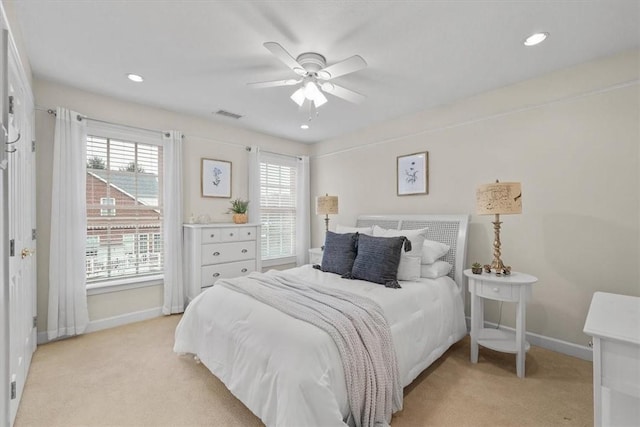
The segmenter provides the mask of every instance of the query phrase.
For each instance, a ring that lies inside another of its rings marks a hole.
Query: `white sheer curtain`
[[[178,131],[171,131],[163,134],[163,203],[164,273],[164,301],[162,310],[165,315],[184,312],[185,290],[183,280],[182,237],[183,208],[182,193],[182,133]]]
[[[308,251],[310,247],[310,183],[309,160],[309,156],[302,156],[297,159],[297,183],[296,187],[297,195],[296,220],[296,260],[297,266],[305,265],[308,261]]]
[[[248,192],[248,198],[249,202],[248,211],[248,217],[250,222],[255,223],[261,223],[260,206],[260,149],[256,146],[250,147],[248,162],[248,179],[249,183]]]
[[[78,113],[58,106],[56,114],[53,157],[53,165],[49,275],[49,294],[47,332],[49,340],[64,336],[78,335],[84,332],[89,322],[87,305],[85,260],[86,252],[86,121],[80,119]]]

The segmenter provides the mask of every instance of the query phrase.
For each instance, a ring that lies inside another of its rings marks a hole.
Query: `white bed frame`
[[[463,274],[466,264],[467,242],[467,232],[469,221],[469,216],[460,214],[448,215],[435,215],[426,214],[422,215],[358,215],[356,227],[367,227],[375,225],[386,229],[409,230],[428,228],[427,239],[444,243],[450,246],[450,251],[441,258],[454,266],[449,274],[461,290],[461,296],[464,304],[466,293],[465,282]]]

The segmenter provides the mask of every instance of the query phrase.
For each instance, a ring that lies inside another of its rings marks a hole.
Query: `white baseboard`
[[[108,318],[90,321],[84,333],[89,333],[137,322],[162,316],[162,307],[158,307],[154,308],[125,314]],[[50,341],[48,338],[47,331],[40,331],[37,335],[37,343],[38,345],[46,343]]]
[[[586,346],[581,346],[576,344],[530,332],[526,332],[526,340],[532,345],[538,346],[550,350],[589,361],[593,360],[592,355],[593,357],[592,349]],[[485,321],[483,326],[490,328],[496,328],[498,324]],[[499,329],[505,330],[515,333],[515,329],[504,325],[500,325]],[[468,331],[470,328],[470,317],[466,317],[467,329]]]

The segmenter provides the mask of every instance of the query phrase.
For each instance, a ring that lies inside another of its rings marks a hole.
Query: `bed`
[[[180,354],[192,354],[226,385],[228,389],[268,426],[339,426],[364,424],[352,416],[345,371],[338,347],[327,332],[312,324],[295,318],[244,293],[236,291],[221,282],[201,293],[188,306],[176,330],[174,351]],[[446,276],[433,279],[422,278],[412,281],[400,281],[401,289],[391,289],[368,281],[345,279],[336,274],[324,272],[307,265],[281,272],[253,273],[256,277],[233,279],[229,281],[295,281],[332,292],[344,292],[368,298],[380,306],[390,330],[399,383],[403,388],[409,384],[452,345],[466,335],[464,312],[464,284],[462,272],[465,264],[468,215],[363,215],[358,217],[356,227],[378,227],[395,230],[426,230],[426,239],[445,244],[451,248],[440,258],[453,266]],[[393,405],[393,412],[401,409],[401,403]]]

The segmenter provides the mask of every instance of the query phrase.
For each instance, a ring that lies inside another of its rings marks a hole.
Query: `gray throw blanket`
[[[395,351],[393,346],[391,332],[380,306],[368,298],[344,291],[303,283],[295,276],[284,273],[274,274],[253,273],[246,277],[224,280],[218,280],[215,284],[246,294],[291,316],[314,325],[328,333],[334,341],[338,349],[342,360],[350,406],[352,421],[358,426],[389,425],[393,412],[402,409],[402,388],[400,384]]]

